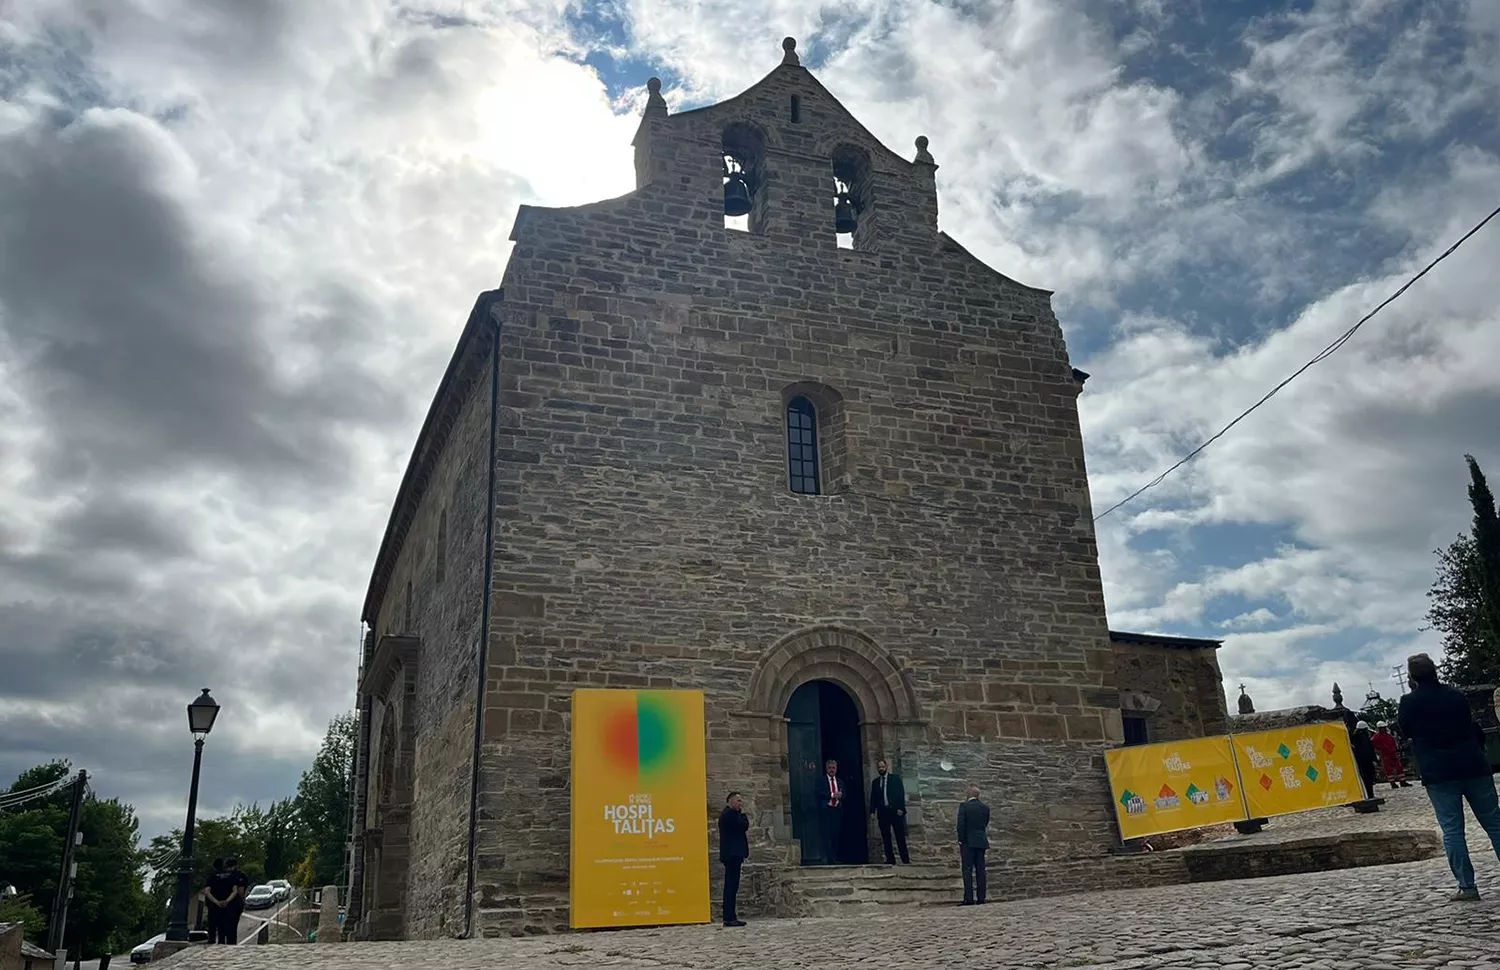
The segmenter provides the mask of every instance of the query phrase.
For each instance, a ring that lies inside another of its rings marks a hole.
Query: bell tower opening
[[[761,186],[765,155],[765,138],[763,133],[753,125],[741,122],[728,125],[722,134],[723,190],[724,224],[726,228],[741,231],[759,232],[760,216],[764,202]]]
[[[850,249],[860,248],[857,244],[857,235],[862,216],[869,205],[870,185],[870,164],[868,156],[863,150],[849,145],[840,145],[834,151],[831,158],[834,184],[834,225],[838,247]]]
[[[852,696],[841,686],[829,680],[812,680],[800,686],[791,695],[786,709],[793,834],[801,843],[801,861],[803,865],[867,864],[868,850],[860,713]],[[823,789],[828,786],[825,765],[829,760],[836,761],[841,808],[829,810]]]

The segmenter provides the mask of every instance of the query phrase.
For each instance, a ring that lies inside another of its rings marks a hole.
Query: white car
[[[270,885],[260,884],[251,889],[245,898],[245,908],[250,910],[265,909],[273,905],[277,900],[276,892]]]
[[[130,950],[130,960],[132,964],[141,963],[146,963],[151,961],[156,944],[165,940],[166,933],[157,935]]]
[[[275,898],[278,902],[288,900],[293,892],[293,888],[289,881],[282,879],[269,880],[266,885],[272,888],[275,892]]]

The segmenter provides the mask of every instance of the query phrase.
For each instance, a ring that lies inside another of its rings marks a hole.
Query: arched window
[[[786,411],[789,481],[791,491],[800,494],[819,495],[818,425],[816,408],[807,397],[799,396],[788,401]]]

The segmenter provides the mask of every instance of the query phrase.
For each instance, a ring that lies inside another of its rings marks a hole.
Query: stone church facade
[[[567,924],[570,696],[578,688],[696,688],[706,692],[708,785],[703,810],[714,814],[731,788],[745,793],[756,865],[794,867],[815,852],[807,789],[824,755],[838,755],[851,790],[861,793],[879,756],[907,779],[913,856],[949,860],[954,809],[968,783],[979,784],[994,810],[993,839],[1018,864],[1104,853],[1116,838],[1103,766],[1104,748],[1122,740],[1122,700],[1102,595],[1076,402],[1086,376],[1072,367],[1047,293],[991,270],[939,229],[934,160],[923,137],[909,159],[882,146],[801,66],[789,39],[781,66],[736,99],[671,115],[654,80],[635,144],[637,190],[618,198],[568,209],[520,208],[502,286],[478,298],[417,442],[374,568],[363,616],[368,628],[357,693],[362,717],[348,911],[358,937],[419,938],[554,930]],[[726,226],[725,194],[743,189],[744,228]],[[869,837],[855,834],[841,848],[843,862],[870,857]]]

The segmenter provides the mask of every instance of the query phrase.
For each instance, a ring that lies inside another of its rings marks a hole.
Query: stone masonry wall
[[[1148,721],[1149,740],[1154,742],[1172,741],[1228,733],[1228,716],[1216,651],[1211,649],[1184,649],[1113,642],[1118,689],[1148,695],[1162,702],[1157,710],[1144,715]]]
[[[491,395],[487,348],[480,348],[478,361],[466,378],[462,402],[401,549],[379,611],[378,630],[383,633],[408,633],[421,639],[415,700],[415,756],[410,834],[410,855],[404,935],[408,940],[459,935],[463,932],[476,680],[475,662],[481,625]],[[408,583],[411,591],[409,616],[406,601]]]
[[[713,816],[730,787],[746,793],[756,858],[796,858],[788,827],[784,695],[799,680],[833,678],[854,693],[866,723],[865,771],[882,754],[908,776],[914,853],[928,858],[951,853],[953,812],[965,783],[978,782],[991,800],[1006,858],[1020,862],[1100,852],[1114,839],[1101,751],[1121,731],[1070,365],[1048,294],[1002,278],[937,233],[933,165],[907,162],[882,148],[800,67],[787,66],[735,101],[669,118],[650,108],[636,147],[644,188],[621,199],[567,210],[522,209],[504,285],[496,556],[481,801],[478,885],[481,929],[489,933],[547,930],[565,922],[568,857],[568,715],[571,691],[581,687],[699,687],[707,693],[709,786],[703,810]],[[824,386],[841,404],[836,494],[796,495],[788,491],[782,392],[799,381]],[[735,122],[756,124],[767,143],[752,233],[724,228],[719,169],[722,131]],[[843,144],[864,153],[862,226],[852,251],[837,248],[832,227],[831,154]],[[779,640],[816,629],[803,651],[764,669]],[[800,99],[800,121],[789,120],[790,96]]]

